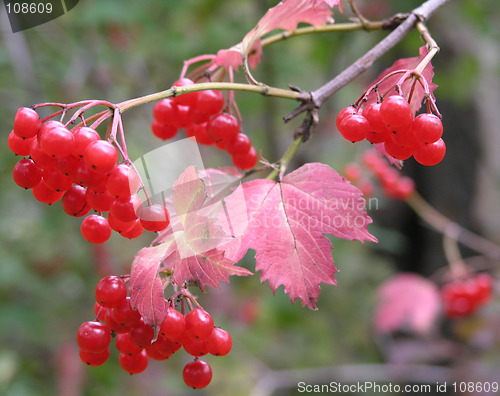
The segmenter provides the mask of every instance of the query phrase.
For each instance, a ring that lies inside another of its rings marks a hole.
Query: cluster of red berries
[[[457,279],[445,284],[441,289],[441,297],[444,304],[444,313],[446,317],[455,319],[465,317],[471,315],[490,300],[492,292],[492,277],[487,273],[479,273],[467,280]]]
[[[415,117],[407,100],[399,95],[393,95],[386,98],[380,103],[374,103],[367,106],[362,109],[351,106],[345,108],[338,114],[336,122],[337,128],[343,137],[352,142],[357,142],[366,139],[372,143],[384,143],[386,152],[393,157],[400,160],[404,160],[413,156],[416,161],[423,165],[430,166],[438,164],[445,157],[446,147],[442,138],[443,128],[440,118],[432,113],[422,113]]]
[[[136,194],[141,186],[141,181],[134,169],[125,162],[119,163],[119,152],[113,144],[100,138],[99,133],[90,127],[79,126],[70,130],[61,122],[52,120],[42,123],[36,111],[30,108],[20,108],[15,116],[14,127],[8,138],[8,145],[14,153],[25,157],[14,166],[13,179],[20,187],[31,190],[35,198],[42,203],[51,204],[61,200],[63,209],[68,214],[74,217],[83,217],[93,210],[98,213],[86,216],[81,225],[82,236],[88,241],[98,244],[108,240],[113,230],[128,238],[135,238],[142,234],[143,230],[160,231],[166,228],[170,222],[167,210],[163,205],[155,204],[144,208],[140,197]]]
[[[161,139],[165,140],[175,137],[179,129],[185,129],[187,137],[194,137],[198,143],[206,145],[214,145],[219,149],[227,151],[231,156],[233,164],[240,169],[247,170],[255,167],[258,161],[258,155],[248,136],[241,132],[240,123],[234,115],[223,111],[225,100],[221,91],[215,90],[203,90],[180,95],[174,98],[162,99],[155,104],[153,111],[152,131],[154,135]],[[192,80],[183,77],[173,85],[179,87],[195,84]]]
[[[100,280],[95,289],[96,305],[95,303],[96,320],[84,322],[77,331],[77,342],[80,348],[80,359],[89,366],[99,366],[105,363],[110,355],[109,347],[114,336],[119,356],[119,362],[122,368],[130,374],[136,374],[144,371],[147,367],[150,359],[161,361],[169,358],[182,347],[194,360],[185,365],[183,372],[184,382],[190,387],[197,389],[206,387],[212,379],[212,371],[210,365],[199,358],[208,354],[223,356],[229,353],[232,347],[231,335],[225,330],[214,326],[213,317],[202,308],[195,308],[185,315],[169,305],[167,313],[155,340],[155,332],[152,327],[144,323],[139,312],[132,308],[125,281],[119,276],[108,276]]]
[[[406,200],[414,194],[415,190],[415,183],[412,178],[403,175],[391,165],[375,151],[369,150],[362,154],[361,162],[378,181],[385,195],[391,198],[401,200]],[[342,171],[344,177],[359,187],[365,197],[369,197],[373,195],[374,190],[374,186],[370,179],[364,176],[362,168],[356,163],[352,162],[347,164]]]

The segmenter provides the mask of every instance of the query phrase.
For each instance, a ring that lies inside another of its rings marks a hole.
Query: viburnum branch
[[[440,48],[430,34],[430,33],[425,25],[422,21],[418,21],[416,26],[422,37],[427,44],[429,48],[429,52],[428,53],[415,69],[415,72],[421,74],[425,68],[435,55],[439,52]]]
[[[449,219],[433,207],[418,193],[414,193],[411,197],[406,200],[408,204],[424,221],[444,235],[451,232],[450,236],[462,244],[493,259],[500,260],[500,246],[499,246],[487,239],[472,232]]]
[[[364,30],[367,30],[367,26],[371,25],[370,24],[369,20],[364,17],[361,13],[357,7],[354,2],[354,0],[347,0],[353,13],[356,15],[359,20],[361,25]]]

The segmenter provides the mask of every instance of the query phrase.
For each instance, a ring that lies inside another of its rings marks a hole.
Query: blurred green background
[[[376,335],[372,322],[378,285],[399,271],[413,271],[429,276],[445,265],[440,236],[424,226],[404,204],[384,199],[377,191],[378,205],[370,213],[376,221],[369,229],[381,241],[377,246],[334,240],[338,286],[323,286],[316,312],[291,303],[280,287],[274,298],[267,284],[261,285],[258,276],[238,279],[199,298],[214,316],[216,323],[230,331],[234,341],[233,352],[224,358],[208,358],[214,372],[212,384],[203,391],[191,391],[182,383],[181,369],[189,359],[182,353],[165,362],[152,362],[146,372],[131,377],[119,368],[116,349],[104,367],[89,368],[80,363],[74,335],[81,322],[93,319],[93,288],[103,275],[128,273],[135,253],[154,239],[151,233],[131,242],[116,235],[104,246],[91,246],[79,235],[80,220],[65,215],[59,204],[44,206],[12,182],[11,171],[17,160],[5,144],[18,107],[52,101],[67,103],[85,99],[105,99],[114,103],[166,89],[178,78],[184,60],[234,45],[276,1],[258,0],[106,1],[82,0],[72,11],[52,22],[12,35],[3,6],[0,12],[0,124],[4,139],[0,155],[0,394],[7,396],[224,395],[298,395],[297,382],[323,383],[348,381],[389,380],[387,364],[406,353],[408,364],[435,364],[462,370],[464,380],[499,370],[499,307],[494,303],[476,317],[457,326],[439,322],[436,331],[427,338],[403,336],[404,348],[396,349],[396,338]],[[500,163],[500,135],[498,125],[500,43],[498,1],[454,0],[437,13],[428,24],[442,51],[433,62],[439,89],[435,92],[444,120],[448,154],[442,164],[426,170],[409,160],[403,171],[416,179],[419,191],[444,214],[500,243],[499,187]],[[284,89],[289,83],[313,91],[348,66],[384,36],[386,32],[357,32],[300,37],[265,48],[262,62],[254,73],[258,80]],[[334,123],[337,111],[355,101],[374,78],[398,58],[416,56],[422,41],[414,32],[370,70],[332,98],[320,112],[321,123],[316,135],[299,150],[295,164],[316,161],[327,163],[339,171],[369,146],[351,144],[338,137]],[[268,160],[275,161],[286,148],[300,119],[284,125],[281,117],[293,109],[296,103],[245,93],[236,93],[245,131]],[[152,104],[128,111],[124,117],[126,138],[133,159],[162,144],[150,133]],[[368,18],[378,19],[413,9],[420,1],[359,0],[358,4]],[[230,165],[230,158],[212,148],[202,150],[205,167]],[[426,356],[414,358],[411,348],[422,351],[447,350],[430,361]],[[344,17],[335,11],[336,20],[343,21],[352,16],[347,8]],[[493,269],[495,263],[483,259],[482,269]],[[253,269],[253,256],[250,252],[244,260]]]

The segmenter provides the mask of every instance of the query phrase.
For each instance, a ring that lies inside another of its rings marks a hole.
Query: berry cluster
[[[179,129],[185,129],[187,137],[195,138],[198,143],[206,145],[214,145],[219,149],[227,151],[231,156],[233,164],[240,169],[247,170],[255,167],[258,161],[258,155],[248,136],[241,132],[240,123],[234,115],[223,111],[225,100],[221,91],[215,90],[204,90],[180,95],[174,98],[163,99],[157,102],[153,109],[153,119],[151,127],[154,135],[161,139],[166,140],[172,138],[177,134]],[[183,78],[173,85],[179,87],[195,84],[191,79]]]
[[[77,334],[77,342],[80,348],[80,359],[89,366],[99,366],[105,363],[110,355],[109,347],[114,336],[119,356],[119,363],[127,373],[136,374],[146,370],[150,359],[161,361],[169,358],[182,347],[195,360],[187,363],[183,371],[183,379],[187,386],[197,389],[206,387],[211,382],[212,372],[210,365],[199,358],[205,355],[223,356],[229,353],[232,347],[232,339],[228,332],[214,325],[213,317],[202,308],[195,308],[185,315],[169,305],[167,313],[155,340],[155,330],[150,326],[145,324],[139,312],[132,308],[125,281],[119,276],[108,276],[100,280],[95,289],[96,305],[95,303],[96,320],[84,322],[79,328]]]
[[[445,284],[441,289],[441,297],[444,304],[444,312],[446,317],[455,319],[469,316],[475,312],[489,301],[492,293],[492,277],[487,273],[479,273],[472,278],[465,280],[457,279]]]
[[[103,243],[109,239],[113,230],[128,238],[135,238],[142,234],[143,230],[160,231],[166,228],[169,223],[168,211],[163,205],[155,204],[143,208],[142,201],[137,194],[142,184],[140,177],[130,165],[128,159],[119,164],[119,152],[113,143],[102,139],[94,129],[84,126],[77,126],[70,130],[61,122],[52,120],[42,123],[36,111],[30,108],[20,108],[15,116],[14,127],[8,138],[9,147],[14,153],[25,157],[14,166],[13,179],[22,188],[31,189],[34,197],[42,203],[51,204],[61,200],[63,209],[69,215],[75,217],[83,217],[93,209],[97,214],[91,214],[84,219],[81,225],[81,234],[87,240],[96,244]],[[103,216],[108,211],[107,217]]]
[[[343,137],[352,142],[357,142],[366,139],[372,143],[383,143],[387,153],[396,159],[404,160],[413,156],[416,161],[423,165],[430,166],[438,164],[445,157],[446,147],[442,138],[443,128],[440,118],[432,113],[423,113],[414,117],[409,103],[403,96],[393,95],[386,98],[381,102],[367,105],[363,109],[350,106],[345,108],[338,114],[336,122],[337,128]]]

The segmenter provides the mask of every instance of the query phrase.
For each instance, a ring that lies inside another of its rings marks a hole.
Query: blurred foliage
[[[2,219],[0,223],[0,395],[8,396],[195,395],[247,395],[262,376],[272,370],[311,369],[318,367],[382,362],[382,353],[371,324],[378,285],[405,265],[399,261],[411,239],[411,230],[393,227],[386,220],[394,212],[401,215],[401,205],[381,198],[373,215],[378,220],[370,230],[381,240],[377,247],[332,239],[339,287],[324,286],[318,303],[319,311],[311,311],[291,303],[280,287],[274,298],[267,285],[261,285],[258,277],[232,279],[232,283],[199,298],[214,315],[217,323],[231,332],[235,347],[227,358],[208,358],[214,372],[213,384],[204,391],[192,392],[182,383],[182,368],[187,359],[182,353],[166,362],[152,362],[146,373],[131,377],[120,370],[115,349],[108,363],[96,370],[82,366],[73,343],[79,323],[93,318],[93,289],[101,275],[127,273],[136,252],[152,240],[151,234],[130,243],[115,235],[105,247],[91,247],[79,234],[80,220],[67,217],[58,203],[51,207],[36,203],[29,192],[20,191],[11,179],[11,172],[16,160],[5,144],[0,147],[0,171]],[[0,122],[5,142],[17,107],[48,101],[69,102],[96,97],[116,102],[166,89],[177,79],[185,59],[235,45],[275,1],[260,0],[108,1],[89,0],[80,2],[71,12],[48,24],[16,34],[10,33],[3,8],[0,23]],[[307,90],[316,89],[372,47],[386,32],[359,32],[300,37],[265,48],[263,62],[255,72],[256,78],[273,86],[286,87],[289,83]],[[339,109],[356,100],[370,81],[398,58],[415,56],[421,43],[417,33],[412,33],[373,68],[333,97],[320,112],[321,123],[316,136],[303,146],[296,162],[323,161],[338,170],[367,146],[349,144],[335,134],[335,117]],[[266,158],[274,161],[286,148],[299,119],[285,126],[280,118],[295,107],[295,103],[243,93],[235,93],[243,118],[243,127]],[[438,57],[435,62],[438,103],[442,99],[461,109],[471,105],[470,94],[482,70],[474,56],[463,50],[446,59]],[[462,23],[461,29],[473,29],[478,36],[498,41],[499,14],[497,0],[481,1],[464,0],[448,6],[430,21],[430,30],[441,31],[440,21],[451,13]],[[132,159],[158,145],[149,130],[152,104],[128,112],[123,119]],[[358,2],[368,17],[379,18],[413,9],[420,1],[367,0]],[[229,165],[227,156],[203,148],[205,166]],[[339,22],[352,16],[346,9],[346,15],[334,14]],[[249,253],[244,262],[252,269],[253,254]],[[488,361],[498,365],[498,357],[490,356]]]

